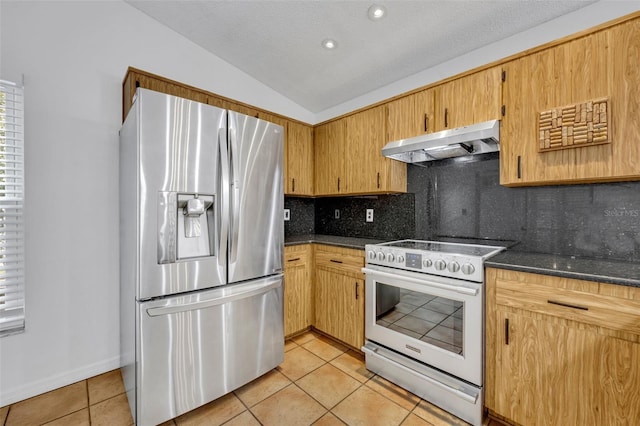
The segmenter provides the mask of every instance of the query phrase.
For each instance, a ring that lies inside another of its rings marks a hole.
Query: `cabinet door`
[[[285,247],[285,264],[284,273],[285,277],[284,296],[284,329],[285,337],[306,329],[311,326],[313,318],[313,294],[311,278],[311,264],[310,245]]]
[[[557,320],[551,317],[539,316],[532,317],[525,311],[498,309],[497,316],[499,343],[496,359],[497,364],[495,389],[497,393],[495,411],[519,424],[534,425],[601,425],[605,424],[634,425],[640,415],[640,386],[640,366],[637,361],[640,354],[640,344],[609,336],[605,330]]]
[[[315,327],[320,330],[342,341],[355,348],[360,348],[364,343],[364,281],[347,275],[340,274],[330,270],[319,267],[316,271],[315,294]]]
[[[427,89],[392,101],[387,104],[388,109],[387,122],[388,141],[396,141],[402,139],[411,138],[426,133],[434,132],[435,126],[435,107],[434,103],[435,89]]]
[[[382,156],[381,149],[386,143],[385,106],[380,106],[346,117],[346,131],[345,168],[348,187],[350,193],[368,193],[384,190],[388,177],[390,160]]]
[[[502,94],[502,67],[494,67],[471,74],[449,82],[436,87],[436,120],[435,131],[442,130],[475,124],[486,121],[501,118]]]
[[[344,119],[340,119],[318,126],[314,130],[315,185],[316,195],[332,195],[343,194],[348,191],[346,180],[343,175],[344,165],[344,138],[345,134],[344,123]]]
[[[286,150],[287,158],[285,172],[286,179],[285,192],[286,195],[301,195],[310,196],[314,195],[314,158],[313,127],[295,122],[288,122]]]
[[[501,185],[529,185],[539,183],[551,184],[596,181],[614,176],[613,164],[621,164],[620,173],[639,174],[630,165],[629,153],[638,160],[640,151],[636,146],[625,154],[625,146],[631,148],[627,141],[616,137],[616,132],[632,124],[621,121],[613,122],[613,143],[543,152],[539,152],[538,114],[556,108],[606,97],[610,98],[611,117],[622,117],[625,106],[628,102],[626,91],[637,91],[637,84],[628,87],[612,80],[614,68],[626,68],[618,74],[622,80],[626,77],[636,78],[640,76],[636,65],[628,68],[629,54],[620,52],[617,41],[612,43],[610,30],[605,30],[584,37],[505,64],[506,78],[504,85],[504,100],[506,111],[501,130]],[[636,41],[627,40],[625,47],[638,50],[640,32],[636,31]],[[631,121],[637,123],[638,105],[629,107],[637,114]],[[612,56],[619,54],[618,59],[615,63]]]

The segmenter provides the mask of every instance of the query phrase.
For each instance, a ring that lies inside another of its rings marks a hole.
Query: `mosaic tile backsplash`
[[[285,223],[285,236],[312,233],[393,240],[407,238],[432,239],[444,236],[514,240],[520,242],[513,248],[520,251],[635,261],[640,261],[640,182],[513,188],[499,186],[499,160],[498,153],[475,157],[471,162],[448,160],[432,163],[427,167],[408,165],[408,194],[371,197],[346,197],[307,199],[286,198],[284,206],[291,208],[292,219],[289,224]],[[365,208],[374,208],[374,223],[365,223]],[[340,210],[341,219],[334,219],[335,208]]]

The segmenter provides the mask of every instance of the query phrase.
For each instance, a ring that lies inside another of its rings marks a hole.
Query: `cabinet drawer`
[[[311,248],[311,244],[303,244],[301,245],[289,246],[285,247],[284,254],[284,269],[297,266],[306,265],[310,263]]]
[[[625,297],[617,297],[616,285],[528,273],[498,270],[496,277],[496,304],[539,313],[579,322],[640,335],[640,289],[632,288],[625,288]]]
[[[316,246],[315,255],[316,267],[332,269],[342,273],[349,273],[356,274],[359,278],[362,274],[361,270],[364,266],[364,251],[360,250],[337,247],[321,245]]]

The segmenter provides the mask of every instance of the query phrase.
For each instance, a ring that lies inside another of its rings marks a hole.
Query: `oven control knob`
[[[448,264],[448,269],[450,272],[455,273],[459,271],[460,270],[460,266],[457,262],[453,261]]]
[[[377,255],[377,257],[379,261],[383,261],[385,260],[385,256],[383,252],[378,252]]]
[[[395,256],[391,253],[388,253],[386,257],[386,260],[389,262],[393,262],[395,260]]]
[[[426,268],[430,267],[434,264],[433,263],[431,259],[427,259],[423,260],[423,266]]]
[[[373,250],[369,250],[368,253],[368,258],[371,260],[375,260],[376,256],[375,252]]]
[[[404,263],[405,259],[406,258],[402,255],[399,255],[397,258],[397,262],[400,263]]]
[[[436,260],[434,265],[436,270],[440,271],[444,270],[446,266],[446,262],[443,260],[439,259],[437,260]]]
[[[462,272],[466,275],[469,275],[474,273],[475,269],[473,265],[469,263],[464,263],[461,268]]]

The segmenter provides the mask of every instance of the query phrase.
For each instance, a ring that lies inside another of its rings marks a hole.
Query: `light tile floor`
[[[208,404],[169,421],[164,425],[235,425],[239,426],[262,425],[388,425],[418,426],[466,425],[466,423],[405,390],[366,370],[362,355],[316,333],[308,332],[287,341],[285,345],[285,361],[275,369],[241,388]],[[128,426],[133,423],[119,370],[109,372],[11,405],[0,408],[0,425],[10,426],[45,425],[89,425]],[[487,421],[484,423],[493,426],[499,423]]]

